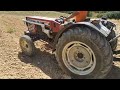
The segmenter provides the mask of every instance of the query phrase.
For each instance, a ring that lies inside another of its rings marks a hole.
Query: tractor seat
[[[91,19],[92,18],[87,18],[83,21],[85,22],[89,22]],[[74,18],[73,21],[74,22],[76,23]]]
[[[91,18],[87,18],[83,21],[88,22],[92,19]]]

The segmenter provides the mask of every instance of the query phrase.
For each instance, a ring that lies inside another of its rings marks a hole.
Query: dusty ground
[[[10,15],[0,15],[0,78],[11,78],[11,79],[15,78],[20,79],[18,78],[27,79],[51,79],[51,78],[55,79],[62,78],[66,77],[62,71],[59,67],[54,57],[55,56],[51,54],[50,50],[46,51],[48,50],[45,51],[44,47],[44,41],[43,43],[38,41],[37,43],[36,41],[36,46],[40,46],[38,48],[38,52],[36,56],[32,58],[25,56],[22,53],[21,55],[21,50],[19,46],[19,39],[23,32],[26,28],[24,24],[21,19],[25,17],[20,16]]]
[[[52,55],[50,50],[45,50],[44,42],[36,42],[36,45],[38,49],[37,52],[38,52],[36,56],[31,58],[26,56],[21,53],[21,50],[19,46],[19,39],[22,34],[23,34],[23,30],[27,29],[21,19],[25,17],[21,16],[11,15],[1,14],[0,14],[0,78],[3,79],[59,79],[70,78],[66,76],[65,75],[59,67],[54,56],[55,55]],[[120,77],[120,54],[119,54],[115,56],[114,61],[115,59],[113,67],[110,73],[108,74],[107,79],[119,79]],[[112,20],[118,25],[118,30],[119,30],[120,26],[119,28],[120,21],[116,21]],[[118,43],[118,50],[120,47],[120,43]],[[118,31],[116,32],[120,32],[120,31]]]

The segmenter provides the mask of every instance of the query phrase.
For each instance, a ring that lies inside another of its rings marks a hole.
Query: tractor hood
[[[47,23],[49,23],[53,22],[57,24],[61,24],[57,22],[56,23],[56,18],[52,18],[39,16],[27,16],[25,20],[24,18],[23,21],[29,23],[39,25]]]
[[[39,16],[27,16],[26,19],[38,20],[47,21],[55,21],[56,18],[52,18]]]

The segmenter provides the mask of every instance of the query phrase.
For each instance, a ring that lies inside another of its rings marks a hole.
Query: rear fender
[[[58,32],[55,38],[52,46],[53,46],[53,48],[54,50],[59,39],[62,35],[62,34],[71,28],[84,26],[89,28],[93,28],[90,30],[94,30],[100,33],[104,36],[107,37],[109,35],[110,31],[110,30],[106,28],[106,27],[101,24],[100,23],[101,28],[96,27],[95,25],[89,22],[81,22],[77,23],[73,23],[68,25],[64,28]]]

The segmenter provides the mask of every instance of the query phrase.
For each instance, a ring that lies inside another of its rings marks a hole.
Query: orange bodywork
[[[85,20],[87,16],[88,12],[89,11],[78,11],[78,15],[74,17],[76,22],[80,22]]]

